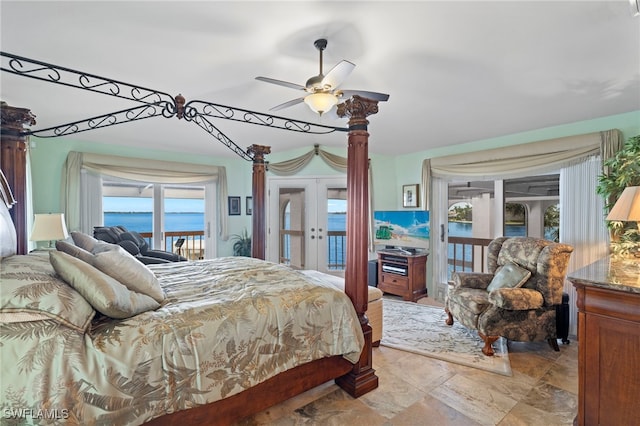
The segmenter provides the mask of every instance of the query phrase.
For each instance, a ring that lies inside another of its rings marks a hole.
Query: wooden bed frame
[[[368,116],[378,112],[377,102],[355,96],[338,106],[338,116],[349,118],[347,185],[347,241],[345,283],[345,292],[350,298],[358,315],[365,339],[365,346],[358,362],[352,364],[340,356],[328,357],[293,368],[243,392],[219,401],[170,414],[152,420],[147,424],[160,425],[208,424],[213,421],[220,425],[233,423],[333,379],[343,389],[356,398],[378,387],[378,379],[372,367],[372,340],[371,329],[366,314],[368,297],[367,280],[368,245],[368,221],[360,219],[368,217]],[[17,201],[10,212],[17,231],[17,254],[27,254],[26,180],[26,154],[28,137],[23,135],[26,126],[35,125],[35,118],[28,109],[12,107],[2,103],[2,130],[0,140],[0,167],[4,173]],[[254,206],[252,218],[252,257],[264,259],[266,246],[266,204],[265,155],[270,154],[270,146],[254,145],[248,149],[253,155],[252,193]]]

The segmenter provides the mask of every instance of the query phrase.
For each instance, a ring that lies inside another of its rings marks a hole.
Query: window
[[[450,279],[453,271],[483,271],[486,266],[486,247],[491,240],[499,236],[526,236],[556,240],[559,235],[559,174],[548,174],[507,180],[450,182],[448,186],[447,278]]]
[[[103,221],[105,226],[121,225],[132,231],[136,231],[146,238],[150,246],[168,251],[177,251],[175,244],[181,237],[186,242],[180,248],[181,254],[194,259],[203,258],[205,253],[207,224],[205,209],[205,186],[194,184],[157,184],[128,181],[103,175],[102,191]]]

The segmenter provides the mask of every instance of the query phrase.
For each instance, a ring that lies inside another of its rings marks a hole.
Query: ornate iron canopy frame
[[[349,128],[322,125],[199,100],[187,101],[182,95],[172,96],[163,92],[35,60],[4,52],[0,52],[2,60],[0,70],[17,75],[134,101],[142,104],[134,107],[48,128],[23,131],[21,135],[32,135],[44,138],[59,137],[159,116],[167,118],[175,117],[193,122],[245,160],[253,161],[254,157],[252,152],[241,148],[213,124],[213,119],[222,119],[296,132],[314,134],[326,134],[338,131],[347,132]]]

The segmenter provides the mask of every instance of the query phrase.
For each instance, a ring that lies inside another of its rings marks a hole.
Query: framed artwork
[[[252,197],[251,196],[247,196],[246,199],[246,204],[245,208],[246,212],[246,215],[252,215],[253,205]]]
[[[229,196],[228,199],[228,207],[229,215],[240,215],[241,213],[241,197],[239,196]]]
[[[403,185],[402,189],[403,197],[403,207],[408,208],[415,207],[419,207],[419,184],[412,184],[410,185]]]

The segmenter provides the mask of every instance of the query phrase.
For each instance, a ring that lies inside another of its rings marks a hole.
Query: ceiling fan
[[[345,99],[355,95],[378,101],[387,101],[390,95],[382,93],[358,90],[338,90],[338,88],[354,69],[356,65],[347,60],[343,60],[335,66],[325,75],[323,73],[323,52],[327,45],[327,39],[318,39],[313,43],[319,52],[319,74],[308,79],[304,86],[298,84],[261,76],[255,78],[262,81],[304,91],[308,94],[299,98],[294,99],[271,108],[272,111],[283,109],[303,102],[307,104],[312,110],[320,115],[330,110],[342,99]]]

